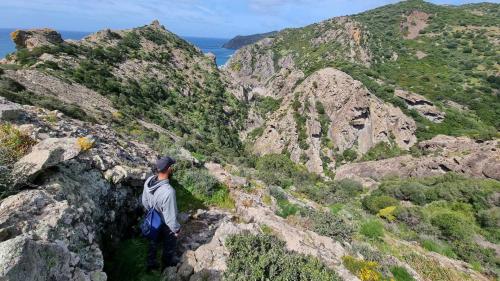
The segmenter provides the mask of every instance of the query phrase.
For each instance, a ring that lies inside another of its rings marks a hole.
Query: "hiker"
[[[142,203],[146,210],[154,208],[161,219],[161,224],[156,238],[151,238],[149,244],[147,260],[147,270],[150,271],[159,269],[163,270],[165,267],[175,266],[177,262],[176,251],[176,241],[180,231],[180,225],[177,220],[177,211],[176,194],[174,188],[168,183],[173,173],[173,166],[176,161],[170,157],[165,157],[160,159],[156,163],[157,174],[150,177],[145,181],[142,197]],[[163,243],[162,256],[161,260],[162,262],[161,269],[156,261],[157,254],[157,250],[161,243]]]

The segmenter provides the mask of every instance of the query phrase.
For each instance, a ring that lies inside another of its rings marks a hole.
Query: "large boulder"
[[[83,149],[76,138],[49,138],[42,141],[33,147],[31,152],[19,160],[14,166],[14,174],[20,176],[26,177],[27,179],[31,179],[45,169],[56,165],[62,162],[75,158]]]
[[[18,118],[22,111],[21,107],[18,105],[14,103],[12,103],[8,101],[4,98],[0,96],[0,120],[3,121],[9,121],[14,120]]]
[[[11,37],[13,41],[18,49],[26,48],[31,49],[44,45],[55,45],[64,42],[62,38],[61,34],[54,30],[47,28],[41,29],[17,30],[11,33]]]

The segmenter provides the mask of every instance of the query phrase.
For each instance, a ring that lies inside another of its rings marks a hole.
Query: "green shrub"
[[[269,185],[277,185],[285,188],[294,185],[298,186],[303,185],[308,185],[312,184],[317,180],[318,176],[310,173],[303,167],[296,164],[286,155],[280,154],[269,154],[259,158],[256,163],[256,168],[258,171],[258,177]]]
[[[382,274],[379,270],[380,265],[376,262],[372,261],[368,261],[357,259],[351,256],[343,256],[342,259],[343,263],[348,270],[352,273],[358,277],[363,281],[382,281]]]
[[[365,197],[362,202],[363,207],[369,211],[374,214],[376,214],[382,209],[392,206],[398,206],[400,202],[396,199],[389,196],[383,195],[371,195],[366,197]]]
[[[394,277],[395,281],[413,281],[415,280],[407,271],[404,267],[397,266],[393,266],[390,270]]]
[[[451,258],[456,258],[457,256],[449,245],[443,242],[437,241],[434,239],[425,239],[421,241],[421,246],[429,251],[436,252]]]
[[[183,185],[187,189],[192,192],[208,197],[212,196],[219,187],[219,183],[214,177],[210,175],[208,171],[203,169],[190,169],[182,172],[179,178],[179,183]]]
[[[301,208],[299,205],[295,204],[292,203],[287,200],[282,200],[278,201],[278,208],[276,211],[276,215],[280,216],[281,217],[286,218],[289,216],[297,214],[300,210]]]
[[[256,108],[259,113],[263,116],[264,116],[268,113],[272,113],[278,109],[279,109],[282,100],[280,99],[275,99],[271,97],[257,97],[255,103]]]
[[[315,201],[324,205],[330,205],[338,203],[345,203],[353,199],[357,196],[363,192],[363,188],[361,184],[353,180],[347,179],[339,181],[332,181],[326,182],[316,183],[316,185],[307,185],[299,186],[299,191],[307,195],[311,199]]]
[[[311,230],[321,235],[326,236],[338,241],[351,241],[355,230],[353,223],[347,219],[341,216],[333,214],[329,212],[325,212],[307,209],[302,209],[301,214],[302,216],[306,217],[311,224]]]
[[[285,248],[285,243],[273,236],[267,235],[256,235],[232,235],[224,242],[230,253],[227,262],[227,269],[224,273],[223,280],[272,280],[283,281],[287,280],[320,281],[327,280],[331,281],[340,280],[334,271],[328,268],[315,258],[288,251]]]
[[[0,166],[9,166],[16,162],[20,158],[26,154],[35,143],[35,141],[28,136],[17,129],[12,125],[8,123],[0,123]]]
[[[384,236],[384,229],[383,225],[380,221],[376,220],[368,220],[362,224],[360,229],[360,233],[365,236],[372,239],[378,239]]]
[[[500,227],[500,207],[493,207],[491,208],[486,210],[482,210],[478,212],[477,217],[478,221],[482,227]]]
[[[441,232],[442,237],[446,239],[459,240],[471,238],[474,232],[471,226],[468,221],[463,218],[460,214],[452,212],[448,212],[446,213],[437,214],[437,215],[431,219],[431,223],[439,228]]]
[[[375,146],[371,148],[365,153],[361,159],[361,161],[367,161],[380,160],[395,157],[403,154],[405,151],[400,149],[398,145],[394,143],[380,142],[375,145]]]

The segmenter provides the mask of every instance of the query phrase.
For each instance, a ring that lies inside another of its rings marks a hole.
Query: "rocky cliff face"
[[[358,159],[382,142],[405,151],[417,142],[416,135],[427,139],[440,133],[445,134],[466,130],[461,127],[468,122],[476,122],[475,114],[485,115],[475,128],[485,134],[493,133],[498,130],[486,125],[489,113],[477,111],[457,112],[456,99],[461,103],[468,99],[466,93],[444,95],[446,90],[436,92],[436,87],[448,88],[456,82],[437,80],[432,84],[421,88],[412,76],[418,73],[426,75],[435,70],[429,68],[427,73],[421,73],[425,61],[431,60],[425,50],[412,44],[413,40],[433,40],[426,29],[442,25],[437,13],[462,13],[457,11],[419,1],[408,1],[356,15],[335,18],[301,28],[283,30],[276,35],[240,49],[232,56],[225,69],[234,95],[256,109],[250,109],[246,130],[240,135],[249,142],[258,155],[288,151],[295,162],[305,164],[310,171],[321,174],[345,162],[345,157],[338,157],[347,150],[351,158]],[[270,98],[282,104],[278,107],[264,114],[258,114],[260,101]],[[439,34],[439,40],[448,40],[447,34]],[[334,74],[332,68],[347,75]],[[413,50],[411,55],[405,53],[405,48]],[[451,121],[460,115],[461,122]],[[463,90],[462,85],[456,84],[457,89]],[[317,104],[321,109],[322,113],[317,113]],[[491,99],[490,94],[480,98]],[[471,16],[470,21],[480,20]],[[394,46],[404,46],[397,50]],[[381,19],[388,16],[387,21]]]
[[[362,84],[343,72],[330,68],[325,68],[313,74],[296,86],[293,92],[284,97],[279,109],[267,117],[262,135],[255,140],[254,151],[259,154],[280,153],[287,150],[295,162],[303,162],[310,171],[321,174],[324,169],[331,169],[328,164],[335,161],[335,154],[342,153],[349,149],[359,152],[360,155],[367,152],[371,147],[380,142],[393,142],[406,150],[416,142],[414,134],[416,128],[414,121],[406,116],[398,109],[381,101],[371,94]]]

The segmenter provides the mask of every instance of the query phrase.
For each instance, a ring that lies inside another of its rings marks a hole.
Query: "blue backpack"
[[[160,230],[161,227],[163,223],[161,215],[158,211],[155,210],[155,208],[150,208],[147,213],[141,225],[141,227],[142,235],[147,238],[155,241],[159,234]]]

